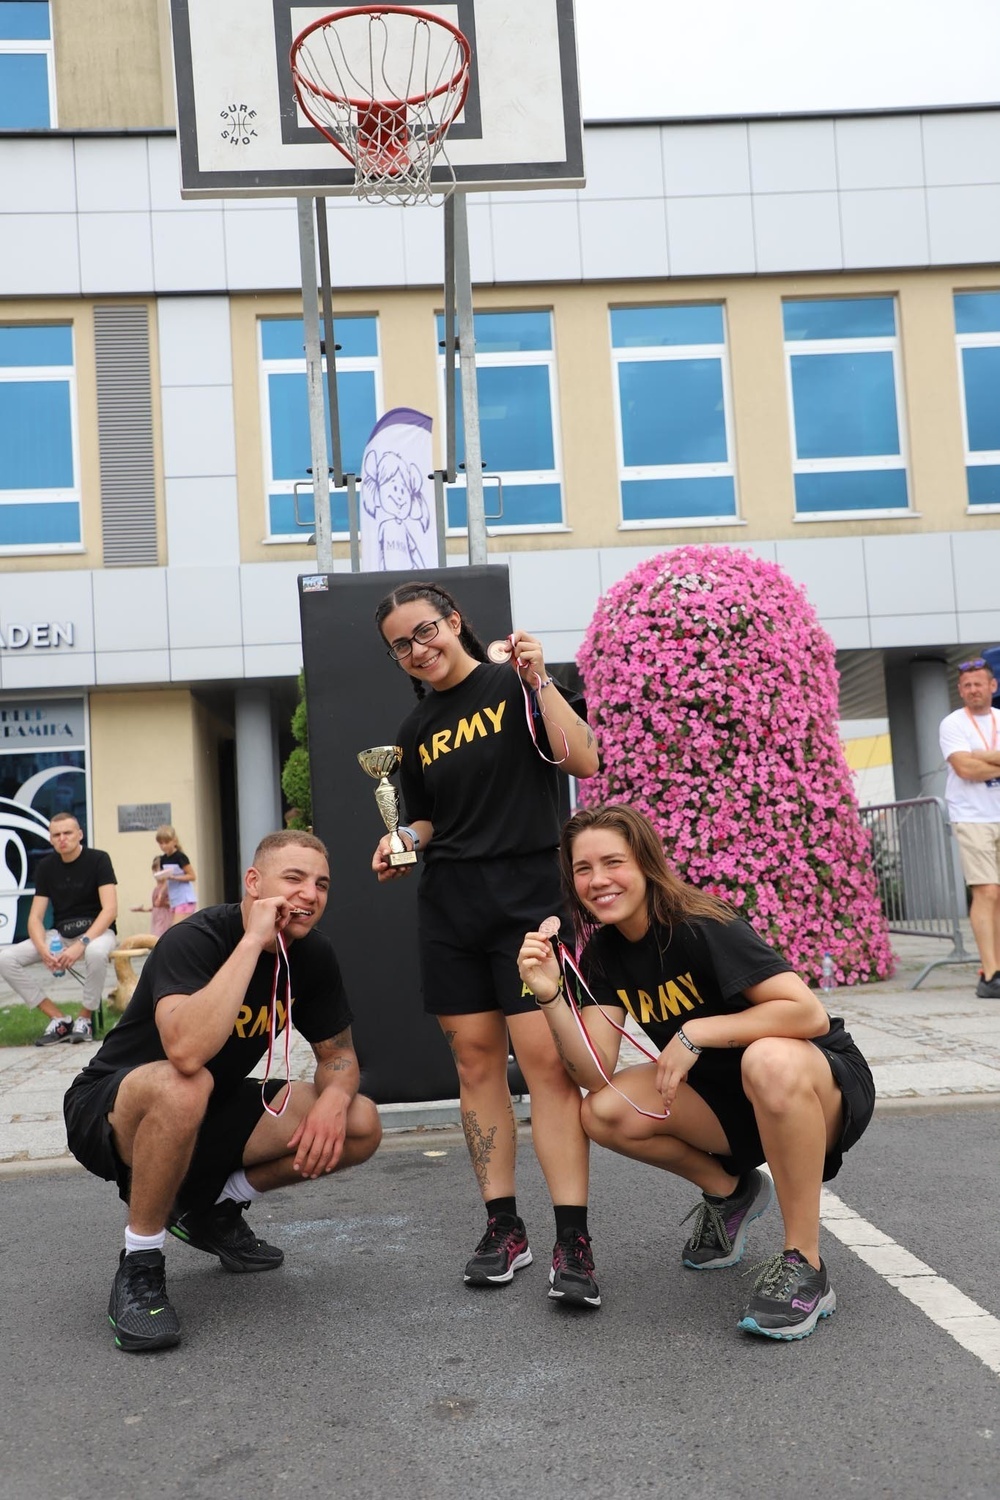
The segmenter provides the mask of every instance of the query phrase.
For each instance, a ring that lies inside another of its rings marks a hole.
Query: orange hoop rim
[[[465,73],[465,79],[448,120],[440,123],[434,133],[434,139],[447,128],[464,105],[469,89],[469,70],[472,54],[471,45],[463,32],[449,21],[428,11],[413,7],[377,4],[350,7],[332,12],[309,24],[293,40],[289,57],[295,91],[305,113],[310,114],[299,90],[300,77],[296,55],[309,36],[335,22],[355,16],[372,16],[384,14],[405,15],[437,26],[450,33],[458,43],[462,53],[462,62],[452,78],[432,90],[419,93],[405,99],[379,99],[374,96],[359,98],[338,94],[303,79],[303,85],[308,92],[318,94],[334,104],[359,109],[380,105],[391,107],[415,107],[457,88]]]

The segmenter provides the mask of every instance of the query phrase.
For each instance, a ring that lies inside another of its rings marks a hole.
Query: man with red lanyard
[[[959,847],[964,874],[972,893],[970,919],[983,970],[975,993],[981,998],[1000,998],[1000,712],[991,706],[998,684],[988,663],[982,656],[959,664],[958,691],[964,706],[945,717],[940,726],[940,749],[948,764],[946,799],[953,830]]]

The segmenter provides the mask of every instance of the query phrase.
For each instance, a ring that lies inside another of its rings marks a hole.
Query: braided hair
[[[486,649],[452,595],[440,583],[415,580],[401,585],[383,598],[376,608],[375,621],[381,634],[384,620],[398,607],[416,601],[425,601],[433,607],[441,618],[446,618],[455,613],[459,614],[461,622],[458,640],[468,655],[478,662],[488,661]],[[410,681],[418,699],[424,698],[426,689],[424,683],[412,677]]]

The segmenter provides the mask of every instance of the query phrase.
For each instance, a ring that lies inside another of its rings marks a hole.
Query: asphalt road
[[[121,1212],[113,1188],[77,1173],[49,1172],[0,1182],[0,1497],[4,1500],[252,1500],[273,1495],[450,1500],[671,1496],[692,1500],[991,1497],[1000,1493],[1000,1379],[829,1234],[823,1246],[841,1306],[809,1339],[789,1346],[748,1338],[735,1328],[749,1286],[738,1270],[697,1274],[681,1268],[679,1220],[695,1200],[686,1186],[633,1163],[595,1152],[592,1224],[605,1307],[598,1313],[570,1313],[545,1298],[552,1226],[530,1145],[522,1150],[520,1202],[532,1235],[536,1261],[505,1290],[472,1292],[462,1287],[461,1268],[480,1229],[480,1213],[461,1141],[426,1134],[393,1145],[345,1177],[278,1193],[253,1209],[254,1226],[286,1249],[285,1267],[265,1276],[227,1276],[216,1261],[170,1241],[169,1287],[185,1331],[181,1347],[155,1356],[129,1356],[115,1350],[104,1310],[120,1244]],[[844,1201],[999,1319],[996,1111],[927,1112],[879,1115],[832,1188]],[[774,1209],[754,1227],[747,1264],[780,1246],[780,1222]]]

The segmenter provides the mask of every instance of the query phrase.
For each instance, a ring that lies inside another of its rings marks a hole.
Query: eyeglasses
[[[989,664],[984,657],[980,656],[958,664],[958,672],[962,673],[979,669],[985,669],[990,670]]]
[[[425,645],[430,643],[438,635],[441,621],[447,616],[440,616],[435,619],[421,623],[409,638],[403,638],[391,644],[387,649],[387,654],[398,662],[403,661],[411,655],[414,643]]]

